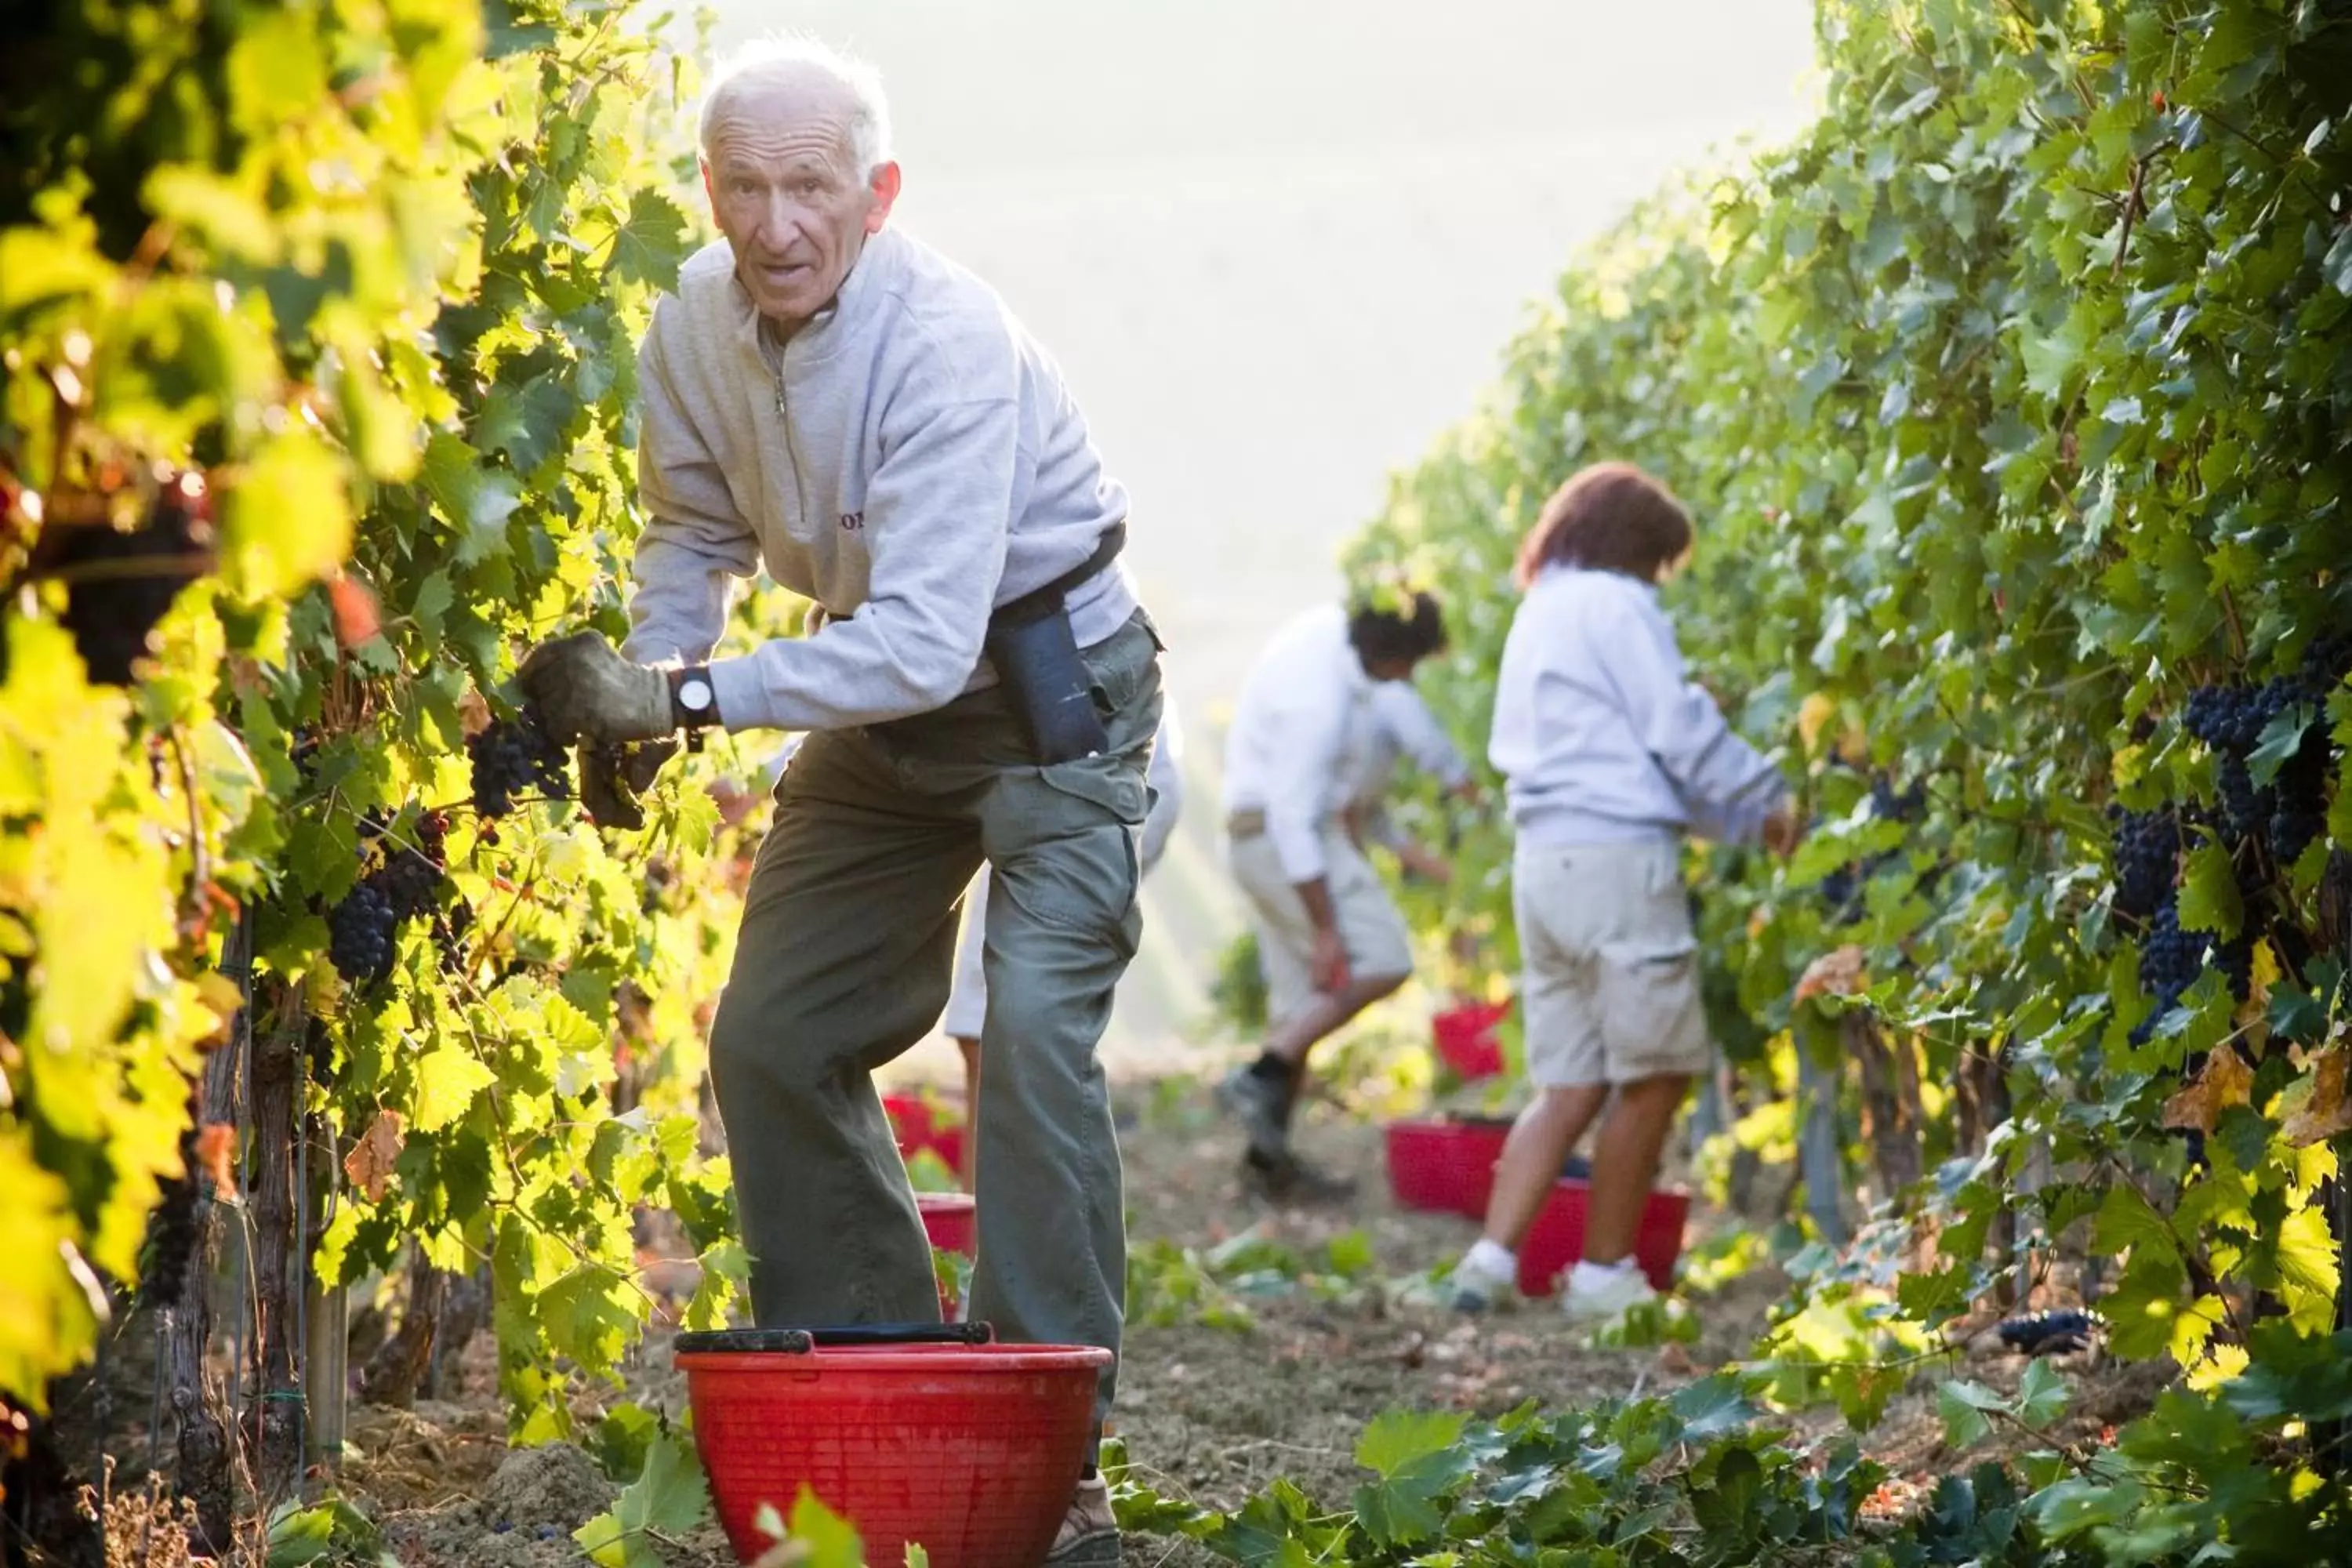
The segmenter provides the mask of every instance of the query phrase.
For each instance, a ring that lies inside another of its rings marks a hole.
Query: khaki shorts
[[[1661,840],[1566,846],[1519,845],[1514,863],[1514,907],[1524,962],[1523,1005],[1528,1076],[1538,1087],[1614,1086],[1661,1075],[1705,1073],[1712,1067],[1713,1047],[1706,1029],[1677,841]]]
[[[1268,984],[1268,1016],[1276,1025],[1288,1020],[1316,995],[1311,971],[1314,930],[1303,902],[1283,869],[1271,838],[1261,832],[1229,838],[1228,864],[1249,903]],[[1327,883],[1339,930],[1353,977],[1409,975],[1412,968],[1410,937],[1402,918],[1371,865],[1336,826],[1321,837]]]

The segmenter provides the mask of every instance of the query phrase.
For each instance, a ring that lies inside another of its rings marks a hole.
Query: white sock
[[[1575,1265],[1570,1280],[1570,1288],[1590,1290],[1604,1289],[1621,1281],[1633,1274],[1636,1267],[1633,1259],[1628,1258],[1612,1264],[1596,1264],[1587,1260],[1580,1260]]]
[[[1517,1260],[1513,1251],[1482,1236],[1465,1256],[1463,1262],[1465,1270],[1472,1270],[1495,1278],[1512,1278],[1517,1274]]]

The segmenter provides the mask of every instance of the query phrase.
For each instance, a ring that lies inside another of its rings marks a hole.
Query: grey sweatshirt
[[[1510,626],[1497,672],[1488,756],[1507,779],[1510,811],[1522,841],[1555,845],[1665,837],[1688,830],[1726,842],[1751,839],[1787,792],[1776,767],[1731,731],[1712,699],[1687,677],[1673,630],[1651,585],[1619,573],[1548,567],[1526,593]]]
[[[915,240],[888,228],[870,239],[832,308],[778,347],[763,331],[723,240],[702,249],[682,268],[677,293],[659,300],[641,352],[640,496],[649,519],[637,548],[627,657],[644,663],[705,659],[723,631],[729,581],[765,568],[777,583],[822,605],[826,623],[809,638],[780,638],[710,666],[720,718],[730,730],[845,728],[923,713],[994,679],[981,654],[990,610],[1079,566],[1129,509],[1125,490],[1108,476],[1057,369],[985,284]],[[1122,626],[1138,604],[1126,573],[1115,566],[1076,590],[1068,602],[1079,647],[1090,646]]]

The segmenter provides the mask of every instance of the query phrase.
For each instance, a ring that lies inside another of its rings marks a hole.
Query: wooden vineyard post
[[[1810,1052],[1801,1047],[1797,1053],[1801,1115],[1799,1134],[1799,1171],[1806,1191],[1806,1208],[1822,1237],[1831,1246],[1843,1247],[1849,1239],[1842,1203],[1845,1180],[1838,1124],[1838,1076],[1815,1066]]]
[[[305,1412],[304,1460],[307,1467],[338,1470],[346,1435],[349,1392],[348,1288],[343,1282],[323,1287],[306,1261],[316,1258],[334,1210],[333,1203],[340,1189],[341,1155],[330,1120],[322,1116],[305,1121],[310,1151],[309,1217],[302,1237],[306,1342],[302,1376]]]
[[[303,1309],[301,1237],[298,1233],[296,1201],[299,1144],[299,1104],[303,1076],[303,1000],[297,993],[280,992],[275,1016],[254,1034],[252,1130],[254,1185],[248,1197],[254,1239],[251,1367],[256,1400],[250,1420],[256,1488],[266,1510],[293,1495],[301,1479],[303,1394],[298,1358],[305,1351],[299,1328]]]

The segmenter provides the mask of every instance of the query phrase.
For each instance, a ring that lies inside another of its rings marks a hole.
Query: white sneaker
[[[1562,1296],[1562,1311],[1572,1322],[1597,1323],[1612,1321],[1634,1309],[1657,1302],[1661,1299],[1639,1268],[1593,1269],[1580,1265],[1570,1270]]]
[[[1465,1254],[1456,1264],[1449,1276],[1450,1303],[1455,1310],[1467,1313],[1478,1313],[1512,1305],[1517,1300],[1517,1268],[1506,1269],[1488,1263],[1475,1249]]]

